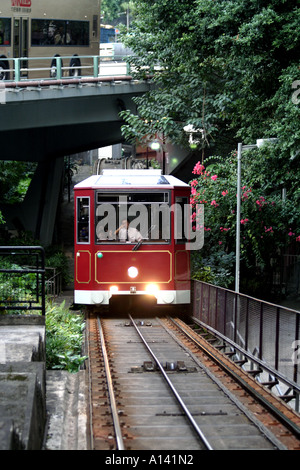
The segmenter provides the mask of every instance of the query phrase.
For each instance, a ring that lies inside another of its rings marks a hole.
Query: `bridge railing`
[[[126,58],[120,57],[121,60],[108,58],[99,55],[95,56],[79,56],[33,57],[9,58],[1,61],[7,67],[1,70],[1,75],[0,79],[7,81],[19,82],[29,80],[40,80],[44,79],[51,80],[59,80],[72,77],[91,77],[110,76],[114,75],[121,76],[127,76],[130,72],[129,66],[126,62]]]
[[[256,299],[246,295],[199,281],[193,281],[193,316],[210,331],[218,334],[221,342],[228,340],[227,347],[227,353],[236,356],[236,360],[240,362],[245,361],[243,368],[257,376],[258,381],[269,383],[276,388],[277,392],[286,402],[294,400],[294,407],[299,411],[300,381],[300,332],[300,312]]]

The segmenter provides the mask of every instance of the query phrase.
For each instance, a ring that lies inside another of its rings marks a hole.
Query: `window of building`
[[[11,44],[11,18],[0,18],[0,47],[3,46],[10,46]]]
[[[89,21],[76,21],[68,20],[32,19],[31,26],[31,46],[89,46]]]

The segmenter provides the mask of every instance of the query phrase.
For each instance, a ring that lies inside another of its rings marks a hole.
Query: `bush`
[[[46,308],[46,369],[64,369],[70,372],[77,372],[87,357],[81,355],[83,337],[83,333],[85,325],[83,315],[79,314],[74,314],[65,307],[65,301],[59,305],[48,302]]]

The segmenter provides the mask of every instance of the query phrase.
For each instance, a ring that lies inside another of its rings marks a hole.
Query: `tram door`
[[[28,57],[28,17],[15,17],[13,20],[13,57],[15,58],[24,57]],[[26,69],[28,65],[28,61],[24,59],[21,63],[21,69]],[[21,74],[22,77],[28,77],[28,71],[22,71]]]

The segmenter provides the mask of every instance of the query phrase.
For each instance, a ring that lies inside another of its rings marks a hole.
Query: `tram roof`
[[[154,187],[167,189],[171,189],[175,187],[188,187],[188,185],[172,175],[162,175],[162,170],[133,170],[129,169],[127,170],[103,170],[102,175],[93,175],[86,179],[75,185],[74,189],[93,188],[93,189],[102,188],[146,188]]]

